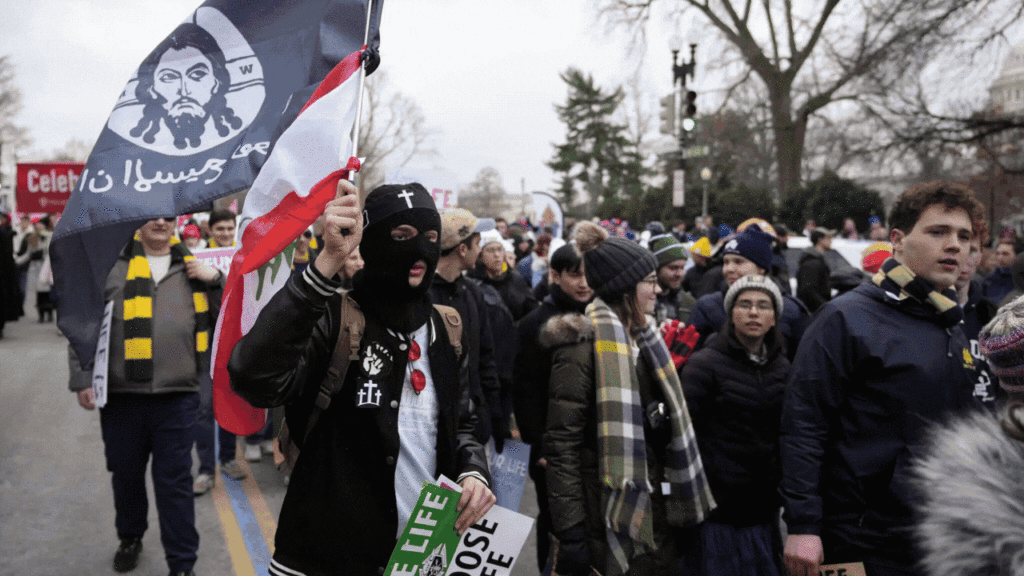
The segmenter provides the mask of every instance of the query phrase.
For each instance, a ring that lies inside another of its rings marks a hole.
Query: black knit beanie
[[[625,293],[633,288],[647,276],[657,269],[657,260],[651,252],[630,241],[615,237],[609,238],[606,231],[599,226],[590,222],[582,222],[576,227],[575,236],[577,246],[582,254],[584,271],[588,284],[597,295],[605,299]]]

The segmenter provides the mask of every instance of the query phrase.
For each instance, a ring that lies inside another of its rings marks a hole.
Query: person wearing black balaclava
[[[366,320],[357,359],[349,363],[342,388],[316,420],[301,448],[280,513],[270,575],[381,574],[425,482],[432,482],[440,473],[457,480],[463,487],[456,528],[460,533],[479,520],[494,502],[483,446],[472,436],[477,421],[469,406],[469,378],[463,358],[457,357],[440,314],[427,296],[440,254],[441,221],[430,194],[418,184],[380,186],[368,195],[361,214],[354,188],[343,182],[338,191],[347,193],[327,205],[323,248],[312,265],[290,279],[260,313],[253,328],[235,346],[229,365],[232,388],[255,407],[285,406],[290,430],[304,430],[335,350],[341,322],[342,299],[351,296]],[[358,245],[366,265],[354,275],[352,293],[341,295],[338,273],[346,257]]]

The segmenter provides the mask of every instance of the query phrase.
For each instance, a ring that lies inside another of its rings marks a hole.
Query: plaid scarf
[[[123,311],[125,374],[128,379],[138,381],[150,381],[153,377],[152,337],[153,333],[152,300],[155,285],[142,243],[136,239],[130,245],[130,258],[123,295],[124,303]],[[195,313],[196,352],[202,353],[208,351],[211,326],[213,322],[209,309],[209,304],[205,283],[196,279],[189,279]],[[171,262],[187,262],[195,258],[184,244],[172,238]]]
[[[958,303],[956,294],[951,288],[941,292],[935,290],[933,286],[925,280],[916,276],[914,272],[893,258],[889,258],[883,262],[882,266],[872,279],[874,284],[889,292],[897,294],[902,298],[909,297],[916,301],[930,305],[937,312],[940,325],[947,328],[958,324],[963,318],[963,311]]]
[[[648,478],[646,446],[644,436],[644,409],[641,404],[638,380],[629,338],[617,314],[599,297],[588,306],[587,313],[595,328],[595,350],[599,459],[599,468],[607,498],[605,517],[608,541],[612,554],[624,572],[628,566],[624,545],[629,541],[642,543],[651,550],[655,549],[650,495],[653,490]],[[666,462],[665,479],[670,485],[669,495],[664,496],[672,525],[685,526],[701,522],[715,505],[705,474],[680,384],[670,356],[656,330],[649,323],[639,335],[639,351],[655,369],[655,377],[665,397],[672,431]]]

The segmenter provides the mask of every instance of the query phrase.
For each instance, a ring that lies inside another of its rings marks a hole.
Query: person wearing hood
[[[260,312],[252,329],[235,345],[228,366],[233,390],[255,407],[286,406],[286,418],[300,451],[281,509],[269,573],[274,576],[381,575],[425,483],[434,481],[441,473],[462,485],[455,528],[461,533],[481,518],[494,502],[484,448],[475,438],[476,416],[470,405],[470,385],[465,356],[452,345],[444,316],[431,302],[429,291],[441,252],[442,222],[430,193],[419,184],[384,185],[368,193],[361,211],[355,187],[343,180],[339,185],[339,197],[326,204],[322,250],[302,274],[292,275]],[[356,305],[365,319],[357,360],[348,364],[344,384],[325,409],[317,399],[335,354],[349,354],[349,347],[336,348],[345,309]],[[339,271],[357,244],[364,259],[364,268],[355,274],[351,293],[340,293]]]
[[[783,405],[780,445],[784,517],[788,531],[784,552],[785,565],[793,576],[818,576],[821,564],[862,563],[870,575],[921,575],[910,529],[914,522],[912,505],[919,496],[912,487],[911,465],[927,425],[961,411],[979,408],[972,379],[974,361],[960,324],[964,314],[953,288],[983,219],[984,210],[969,188],[953,182],[933,182],[911,186],[899,196],[890,216],[893,257],[884,262],[870,284],[863,284],[824,305],[804,335],[794,362]]]
[[[1024,253],[1015,257],[1010,267],[1010,271],[1013,284],[1013,288],[999,303],[999,307],[1004,306],[1015,300],[1022,295],[1024,295]]]
[[[797,296],[812,314],[819,308],[831,299],[831,289],[829,281],[830,269],[823,254],[830,250],[833,236],[830,231],[818,227],[810,233],[811,246],[806,249],[801,256],[797,275]]]
[[[791,365],[783,352],[777,325],[784,298],[775,283],[764,275],[746,275],[734,283],[726,294],[727,328],[712,337],[705,347],[692,355],[682,370],[681,379],[684,393],[712,493],[718,506],[701,527],[701,573],[719,576],[777,576],[784,573],[781,563],[782,545],[778,514],[781,503],[778,486],[782,471],[778,453],[783,396]]]
[[[558,315],[571,313],[582,314],[593,297],[593,292],[588,285],[582,267],[582,258],[574,244],[565,244],[551,255],[548,282],[549,292],[538,308],[529,313],[517,323],[519,349],[514,363],[513,380],[514,411],[522,441],[530,445],[529,473],[536,487],[539,512],[537,518],[537,557],[538,567],[542,572],[549,557],[550,547],[551,518],[547,500],[546,463],[543,457],[543,438],[547,419],[552,360],[551,350],[543,345],[540,335],[541,329],[549,319]]]
[[[611,237],[595,223],[581,222],[574,233],[587,283],[597,294],[584,313],[555,316],[541,330],[553,352],[547,424],[543,442],[547,471],[548,496],[554,533],[559,542],[554,571],[563,576],[643,574],[679,574],[681,558],[694,543],[693,530],[715,508],[677,375],[668,350],[649,315],[653,312],[659,289],[656,275],[657,261],[650,252],[627,240]]]

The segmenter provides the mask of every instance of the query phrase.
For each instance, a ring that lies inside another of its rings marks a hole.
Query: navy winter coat
[[[969,374],[973,360],[960,325],[943,326],[933,307],[910,298],[900,300],[873,284],[862,285],[823,306],[806,332],[796,356],[783,407],[781,449],[783,476],[781,487],[785,508],[784,518],[791,534],[820,534],[864,550],[889,551],[909,560],[911,507],[915,497],[910,485],[909,465],[921,449],[919,444],[925,425],[977,404],[972,398],[973,386]]]

